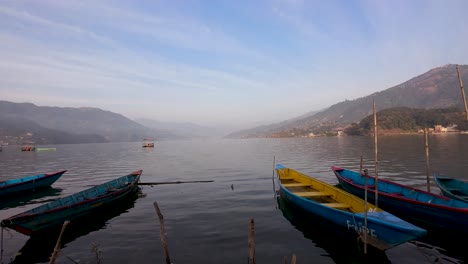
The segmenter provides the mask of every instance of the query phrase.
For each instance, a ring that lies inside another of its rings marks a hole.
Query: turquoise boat
[[[2,220],[0,225],[5,228],[9,228],[28,236],[62,225],[66,220],[73,221],[73,220],[108,207],[108,206],[118,204],[123,199],[134,194],[140,190],[138,182],[143,170],[139,170],[129,174],[62,198],[56,200]]]
[[[433,176],[435,181],[439,188],[442,194],[443,195],[450,198],[460,200],[466,202],[468,202],[468,182],[449,177],[434,174]]]
[[[31,192],[38,189],[43,188],[49,187],[63,175],[67,170],[45,174],[41,174],[15,179],[4,181],[0,181],[0,197],[7,196],[22,194],[26,192]]]
[[[277,163],[276,167],[277,181],[280,187],[280,196],[296,207],[301,208],[307,212],[326,219],[339,227],[347,230],[349,234],[357,235],[364,242],[380,250],[386,250],[406,242],[420,238],[426,235],[426,230],[405,221],[368,203],[356,196],[334,186],[281,165]]]

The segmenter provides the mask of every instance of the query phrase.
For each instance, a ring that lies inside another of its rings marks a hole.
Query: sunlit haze
[[[302,1],[298,0],[218,1],[19,1],[0,1],[0,101],[29,102],[42,106],[81,107],[95,107],[122,114],[132,119],[141,118],[175,122],[187,122],[211,126],[232,126],[241,128],[294,118],[308,112],[323,109],[341,101],[354,99],[389,88],[436,67],[451,63],[468,64],[468,33],[467,20],[468,0],[365,1]]]

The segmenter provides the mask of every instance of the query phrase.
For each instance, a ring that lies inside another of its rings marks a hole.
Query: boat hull
[[[65,170],[57,172],[46,174],[40,174],[32,176],[25,177],[23,178],[10,180],[0,183],[0,197],[5,196],[11,196],[25,193],[26,192],[30,192],[39,189],[49,187],[63,175],[67,171]]]
[[[10,228],[25,235],[31,236],[37,233],[62,225],[64,221],[76,219],[100,210],[105,207],[113,205],[117,203],[121,200],[134,194],[139,191],[138,181],[142,171],[138,171],[128,175],[83,191],[57,200],[6,219],[2,220],[1,225],[4,227]]]
[[[432,229],[442,229],[448,231],[468,233],[468,203],[466,203],[421,190],[394,183],[390,181],[378,179],[378,206],[391,213],[415,224],[419,225]],[[365,189],[363,184],[363,180],[359,180],[360,175],[358,172],[354,172],[335,167],[332,168],[342,188],[355,195],[362,198],[365,194]],[[372,188],[368,188],[368,201],[375,204],[375,190]],[[369,186],[372,186],[374,177],[368,176],[370,180]]]

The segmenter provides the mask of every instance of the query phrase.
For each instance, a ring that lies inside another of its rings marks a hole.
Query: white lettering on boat
[[[362,222],[357,223],[357,225],[353,224],[351,221],[347,220],[347,226],[348,230],[351,229],[353,229],[359,233],[363,234],[365,230],[367,230],[367,234],[373,237],[377,237],[376,232],[374,229],[370,229],[366,228]]]

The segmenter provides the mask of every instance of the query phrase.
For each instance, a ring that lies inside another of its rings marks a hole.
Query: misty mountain
[[[24,144],[27,142],[33,142],[36,144],[57,144],[88,143],[101,143],[106,142],[105,137],[95,134],[74,134],[52,129],[45,128],[34,122],[29,120],[18,118],[12,119],[4,118],[0,118],[0,141],[12,144]]]
[[[151,128],[169,132],[181,138],[209,138],[222,136],[226,134],[225,130],[218,128],[196,125],[198,124],[188,123],[166,122],[148,119],[139,118],[141,119],[135,119],[135,121],[148,127]]]
[[[115,142],[140,141],[146,137],[161,139],[173,137],[173,135],[167,132],[154,130],[137,123],[122,115],[96,108],[82,107],[79,108],[61,107],[37,106],[31,103],[16,103],[5,101],[0,101],[0,119],[7,120],[22,120],[38,124],[43,128],[60,131],[74,135],[98,135],[103,137],[106,142]]]
[[[264,126],[241,131],[230,134],[228,137],[267,137],[274,133],[286,131],[296,128],[313,130],[323,126],[332,126],[337,127],[344,126],[353,122],[358,122],[373,112],[373,101],[375,101],[377,111],[390,108],[399,107],[421,108],[426,109],[454,107],[464,110],[463,101],[461,94],[456,65],[450,64],[432,69],[403,83],[379,92],[353,100],[346,100],[333,105],[326,109],[310,116],[288,120],[268,126]],[[459,68],[464,83],[467,83],[468,77],[468,65],[460,65]]]

